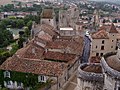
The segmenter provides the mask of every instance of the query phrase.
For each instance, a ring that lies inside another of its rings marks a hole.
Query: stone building
[[[55,29],[56,27],[56,20],[55,13],[53,9],[43,9],[42,13],[41,14],[41,19],[40,23],[43,24],[47,24],[53,26]]]
[[[104,81],[104,90],[120,90],[120,50],[119,48],[117,53],[113,52],[105,54],[103,58],[101,60],[101,64],[103,69]]]
[[[78,68],[78,72],[77,76],[78,74],[77,81],[78,82],[77,85],[76,90],[103,90],[103,80],[104,82],[102,71],[102,66],[101,68],[100,64],[95,63],[97,64],[93,63],[95,64],[91,64],[85,63],[87,64],[83,64]]]
[[[63,86],[68,80],[71,76],[77,69],[79,65],[81,59],[83,48],[83,37],[70,39],[67,40],[63,38],[57,38],[58,35],[60,37],[58,33],[49,25],[42,24],[42,25],[35,30],[34,31],[34,38],[27,44],[22,48],[17,51],[13,56],[9,58],[1,65],[0,66],[0,78],[2,78],[2,83],[4,86],[5,87],[12,89],[22,89],[25,87],[25,83],[19,79],[12,78],[14,77],[19,77],[19,75],[17,76],[14,73],[14,72],[19,73],[25,73],[25,75],[30,74],[38,76],[36,77],[36,82],[42,82],[46,83],[48,80],[52,80],[54,83],[55,84],[50,86],[51,90],[58,90],[63,87]],[[20,87],[18,87],[19,81],[20,83]],[[26,76],[25,79],[27,78]],[[0,83],[1,85],[1,80]],[[2,70],[2,74],[1,72]]]
[[[111,24],[110,29],[106,29],[104,26],[99,28],[99,30],[95,32],[91,35],[92,40],[91,43],[91,52],[90,57],[93,56],[102,56],[106,53],[109,52],[113,52],[117,50],[117,38],[118,32],[115,27],[114,24]]]
[[[109,52],[103,55],[100,61],[100,63],[97,63],[97,64],[93,62],[92,62],[88,64],[89,63],[85,64],[87,63],[80,65],[80,67],[78,69],[78,74],[77,81],[78,81],[77,85],[76,90],[120,90],[120,47],[118,43],[118,51],[116,52]],[[95,59],[94,57],[93,59]]]
[[[79,10],[77,6],[72,6],[66,10],[60,10],[59,13],[59,28],[60,28],[63,27],[61,28],[66,27],[73,27],[71,28],[75,29],[75,23],[79,21]]]

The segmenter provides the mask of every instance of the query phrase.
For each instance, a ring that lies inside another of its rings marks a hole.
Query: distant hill
[[[120,4],[120,0],[88,0],[91,1],[97,1],[100,2],[98,1],[109,2],[119,4]]]
[[[11,1],[13,0],[0,0],[0,5],[11,4],[12,2]]]

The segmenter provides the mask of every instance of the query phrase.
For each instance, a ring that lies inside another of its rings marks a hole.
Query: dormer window
[[[9,79],[10,77],[10,72],[9,71],[5,71],[4,74],[4,78],[8,77]]]

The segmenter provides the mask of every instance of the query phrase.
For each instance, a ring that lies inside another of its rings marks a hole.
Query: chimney
[[[36,55],[35,50],[35,48],[32,48],[32,53]]]

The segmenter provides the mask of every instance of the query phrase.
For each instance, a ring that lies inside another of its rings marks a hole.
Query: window
[[[96,47],[97,49],[97,46]]]
[[[101,50],[104,50],[104,46],[101,46]]]
[[[113,48],[113,46],[110,47]]]
[[[44,81],[44,76],[41,76],[41,81]]]
[[[10,72],[9,71],[5,71],[4,74],[4,78],[8,77],[9,79],[10,77]]]
[[[120,90],[120,87],[118,87],[118,90]]]
[[[103,56],[103,53],[101,53],[100,56]]]
[[[114,35],[113,34],[113,36],[114,36]]]
[[[46,77],[42,75],[38,76],[38,82],[46,82]]]
[[[102,40],[102,44],[104,44],[104,40]]]
[[[113,39],[112,42],[114,41]]]
[[[116,51],[118,48],[118,46],[116,46]]]
[[[96,53],[96,56],[99,56],[99,53]]]
[[[6,81],[7,86],[8,85],[11,85],[11,82],[10,81]]]

